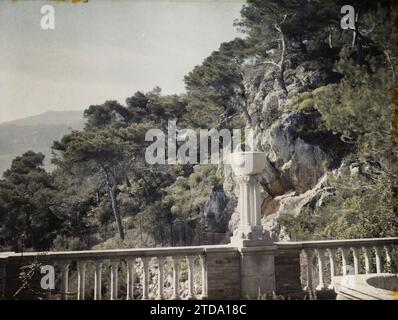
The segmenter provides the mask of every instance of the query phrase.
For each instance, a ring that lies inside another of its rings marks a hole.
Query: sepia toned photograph
[[[268,300],[398,300],[398,2],[394,0],[359,1],[317,0],[0,0],[0,300],[123,300],[132,305],[142,300],[151,300],[144,311],[147,317],[191,318],[195,315],[247,316]]]

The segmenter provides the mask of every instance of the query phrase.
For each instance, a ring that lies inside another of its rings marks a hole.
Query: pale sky
[[[156,86],[160,86],[164,94],[184,92],[183,77],[213,51],[218,49],[221,42],[228,41],[239,35],[232,23],[238,17],[244,0],[207,1],[203,0],[159,0],[155,1],[123,0],[92,0],[86,4],[57,3],[50,1],[28,0],[22,1],[0,0],[0,122],[21,118],[52,110],[81,110],[93,104],[99,104],[112,99],[124,103],[126,98],[138,90],[148,91]],[[55,9],[55,30],[42,30],[40,26],[41,15],[40,8],[46,4],[52,4]]]

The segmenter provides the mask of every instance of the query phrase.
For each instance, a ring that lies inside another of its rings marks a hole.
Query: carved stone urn
[[[263,227],[261,221],[261,195],[260,186],[258,180],[258,176],[265,168],[267,159],[265,152],[246,151],[242,152],[232,152],[230,162],[238,183],[239,187],[238,209],[240,216],[240,222],[231,239],[231,244],[235,245],[246,246],[265,244],[270,244],[271,240],[268,233],[264,233]]]

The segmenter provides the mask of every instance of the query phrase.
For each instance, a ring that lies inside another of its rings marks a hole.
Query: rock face
[[[288,240],[289,236],[281,226],[277,223],[277,219],[285,215],[291,215],[296,216],[305,210],[313,210],[317,207],[322,205],[327,197],[333,194],[333,189],[327,186],[327,177],[325,174],[319,181],[314,188],[308,190],[300,195],[295,191],[273,198],[269,198],[265,200],[265,207],[269,208],[270,204],[272,207],[272,211],[263,217],[263,224],[270,233],[271,237],[275,240]]]
[[[210,198],[206,206],[203,217],[207,231],[219,233],[227,232],[228,230],[227,226],[236,205],[237,201],[235,197],[229,198],[223,190],[219,190],[211,192]]]
[[[263,191],[262,213],[264,226],[275,240],[288,238],[278,223],[278,218],[283,215],[298,215],[304,210],[312,210],[317,206],[322,205],[324,199],[333,193],[327,185],[327,173],[340,165],[344,155],[344,150],[339,150],[339,138],[323,129],[320,122],[320,115],[316,112],[290,112],[290,99],[281,89],[276,81],[272,70],[268,70],[264,73],[253,73],[248,76],[246,87],[249,98],[249,112],[253,115],[255,132],[254,145],[256,149],[266,152],[268,157],[266,168],[261,176]],[[299,66],[286,81],[289,93],[300,92],[315,88],[330,81],[330,76],[315,70],[306,70]],[[234,183],[230,171],[223,167],[224,188],[229,196],[235,198],[238,193],[237,187]],[[228,226],[232,233],[239,221],[239,214],[234,210]]]
[[[273,196],[283,193],[290,189],[300,192],[304,192],[317,184],[319,178],[323,176],[325,170],[324,165],[329,166],[333,161],[333,155],[319,145],[308,143],[301,137],[298,129],[307,126],[309,123],[314,121],[313,117],[304,116],[303,114],[295,112],[284,116],[273,124],[269,130],[259,137],[262,148],[267,151],[269,162],[268,169],[264,174],[264,179],[267,184],[267,191]]]

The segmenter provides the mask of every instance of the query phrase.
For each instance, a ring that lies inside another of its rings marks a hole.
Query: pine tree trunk
[[[108,185],[108,190],[110,195],[113,213],[115,218],[115,221],[117,226],[117,230],[121,239],[124,240],[124,232],[122,224],[120,215],[117,204],[116,199],[115,188],[110,185]]]
[[[105,178],[106,183],[110,197],[111,201],[112,209],[114,216],[117,228],[118,233],[121,239],[124,240],[124,232],[118,207],[116,197],[116,193],[115,186],[112,185],[108,172],[104,165],[101,162],[100,165],[103,170],[103,171]]]
[[[142,247],[143,243],[143,237],[142,222],[142,216],[140,215],[139,223],[140,235],[140,244]]]
[[[398,170],[398,150],[397,152],[398,146],[398,87],[393,88],[392,101],[392,119],[391,124],[392,136],[391,134],[392,140],[392,168]],[[393,210],[394,215],[398,215],[398,187],[396,183],[396,178],[394,175],[392,183]]]
[[[281,25],[277,24],[275,27],[278,32],[280,33],[281,49],[281,58],[279,64],[278,62],[280,73],[278,79],[280,85],[285,94],[288,95],[288,92],[285,81],[285,64],[287,51],[286,44],[286,40],[285,35],[282,29]]]

